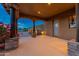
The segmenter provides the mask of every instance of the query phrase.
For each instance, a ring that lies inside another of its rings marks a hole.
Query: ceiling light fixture
[[[51,3],[48,3],[48,5],[51,5]]]
[[[40,11],[36,12],[39,14],[40,14]]]

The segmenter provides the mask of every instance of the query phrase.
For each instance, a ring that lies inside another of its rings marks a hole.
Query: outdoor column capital
[[[16,19],[19,19],[19,8],[17,6],[15,10],[16,15]]]

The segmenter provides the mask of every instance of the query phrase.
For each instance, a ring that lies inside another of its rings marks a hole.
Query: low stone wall
[[[10,38],[10,39],[5,41],[5,50],[10,50],[14,49],[18,47],[18,37],[13,37],[15,38]]]
[[[0,56],[5,56],[5,51],[0,51]]]
[[[79,43],[77,42],[68,42],[68,55],[71,56],[79,56]]]

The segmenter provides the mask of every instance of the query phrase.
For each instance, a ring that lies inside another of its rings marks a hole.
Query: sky
[[[10,24],[11,23],[10,16],[6,11],[0,2],[0,22],[4,23],[5,24]],[[18,24],[18,28],[26,28],[33,27],[33,23],[31,19],[29,18],[19,18],[17,22]],[[38,21],[35,21],[35,25],[37,26],[45,23],[43,22],[45,21],[40,20],[36,20]]]

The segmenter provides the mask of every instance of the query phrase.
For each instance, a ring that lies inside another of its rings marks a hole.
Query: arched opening
[[[45,21],[43,20],[36,20],[35,22],[36,30],[36,34],[39,35],[45,35]]]
[[[17,22],[18,28],[18,30],[19,36],[24,37],[30,36],[32,31],[33,23],[33,21],[31,19],[27,18],[19,18]]]
[[[26,37],[29,36],[29,35],[32,36],[32,33],[33,33],[33,27],[34,27],[33,25],[33,21],[30,18],[20,18],[18,19],[17,24],[18,25],[18,32],[20,37]],[[45,21],[44,20],[37,20],[35,21],[35,32],[36,32],[36,35],[41,35],[41,34],[45,34]],[[28,35],[28,34],[30,34]]]

